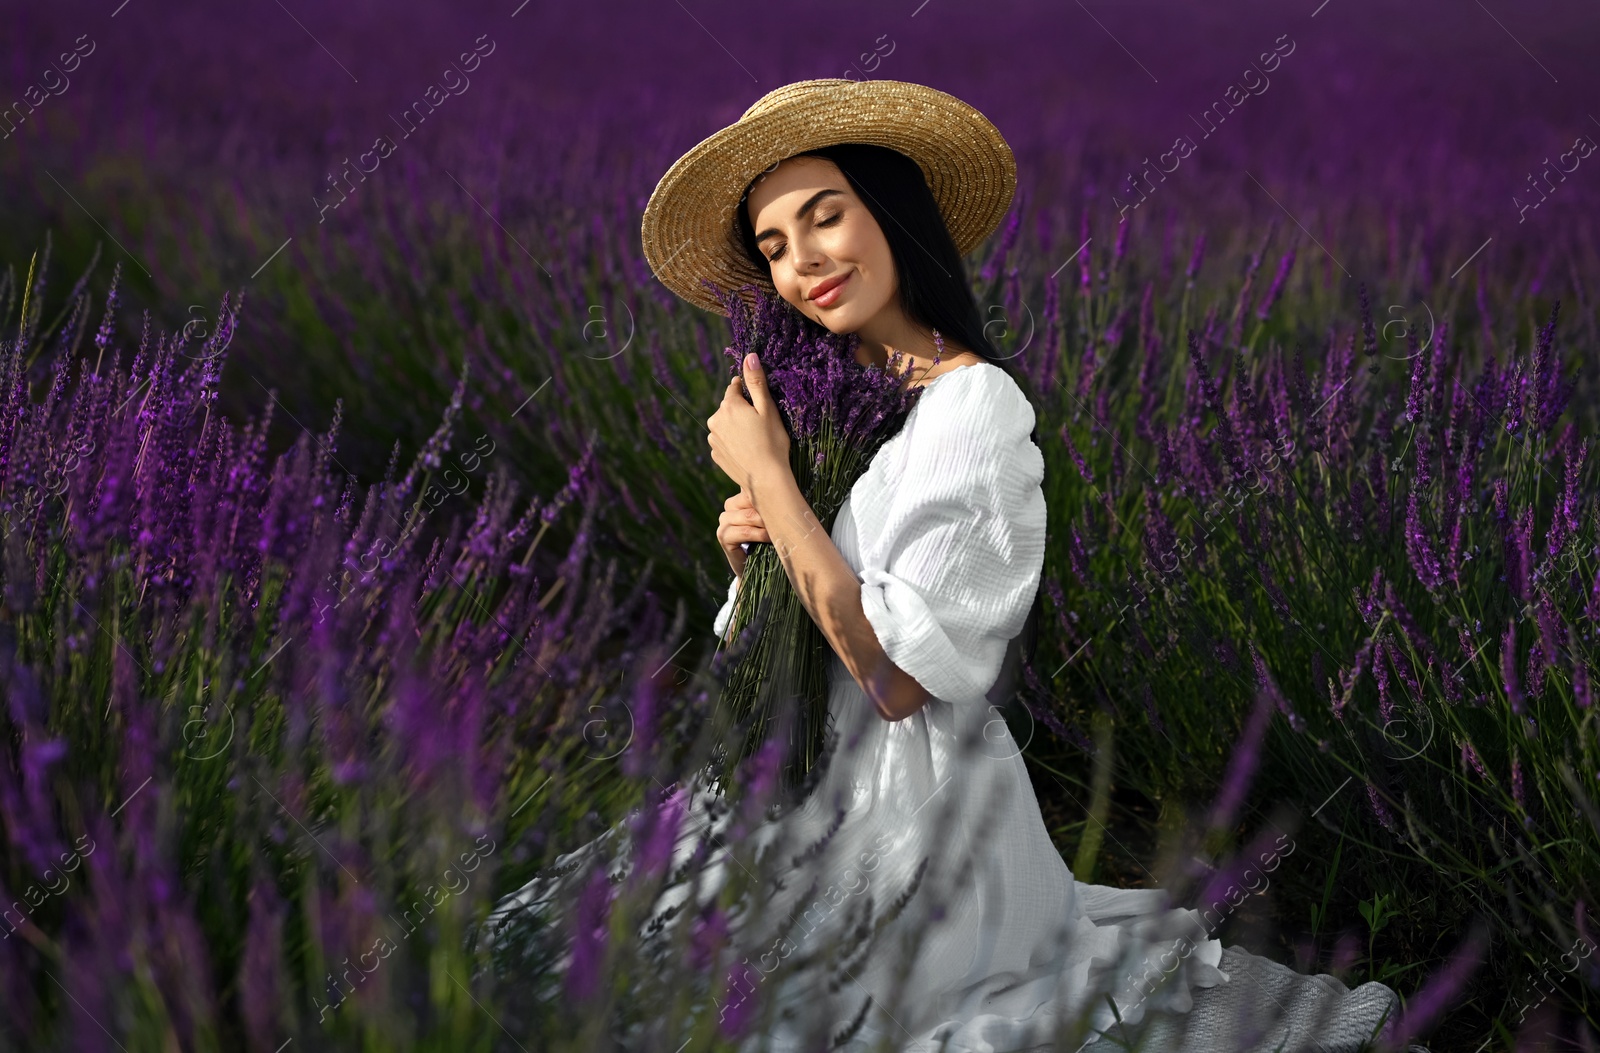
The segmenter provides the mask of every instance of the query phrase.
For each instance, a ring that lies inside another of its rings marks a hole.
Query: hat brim
[[[833,78],[794,82],[765,95],[736,122],[707,137],[677,160],[659,181],[644,210],[641,237],[644,254],[655,276],[678,296],[706,310],[725,315],[727,311],[701,283],[705,278],[727,291],[750,283],[776,294],[768,275],[746,257],[733,226],[742,193],[753,178],[782,160],[808,150],[852,141],[890,147],[912,158],[921,169],[958,250],[966,256],[997,227],[1009,208],[1017,185],[1014,155],[996,127],[976,109],[951,95],[923,85],[900,81]]]

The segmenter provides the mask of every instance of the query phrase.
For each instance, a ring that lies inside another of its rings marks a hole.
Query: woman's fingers
[[[752,507],[726,509],[719,517],[719,523],[726,524],[764,526],[764,522],[759,513]]]
[[[725,501],[725,508],[719,517],[717,536],[719,543],[724,550],[735,575],[741,575],[746,558],[746,554],[741,546],[746,543],[771,541],[762,520],[745,491],[741,490]]]
[[[764,527],[758,525],[738,524],[729,524],[719,528],[717,534],[719,541],[725,548],[748,542],[770,542],[770,537]]]

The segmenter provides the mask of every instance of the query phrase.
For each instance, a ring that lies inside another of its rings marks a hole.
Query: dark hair
[[[820,157],[835,163],[884,233],[896,269],[899,305],[908,319],[929,330],[934,330],[1006,372],[1022,388],[1020,375],[987,338],[962,258],[920,167],[911,157],[888,147],[862,143],[842,143],[793,155]],[[754,178],[741,196],[735,220],[738,239],[752,263],[770,276],[771,263],[759,248],[745,203],[756,182]],[[1042,583],[1017,642],[1031,665],[1036,645],[1042,594]],[[1030,437],[1037,444],[1037,425]]]

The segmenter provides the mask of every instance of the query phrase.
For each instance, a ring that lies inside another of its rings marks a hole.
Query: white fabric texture
[[[1198,911],[1170,907],[1166,891],[1079,884],[1049,837],[1018,745],[996,707],[1010,695],[1015,644],[1040,582],[1046,528],[1042,455],[1031,439],[1033,408],[1004,369],[984,363],[951,370],[928,383],[901,431],[881,447],[837,515],[830,537],[861,582],[862,608],[889,658],[926,688],[932,699],[903,721],[884,721],[837,657],[830,658],[829,705],[840,738],[817,788],[800,806],[756,829],[756,843],[807,846],[838,825],[832,839],[772,894],[777,916],[799,920],[788,948],[809,950],[915,887],[903,912],[883,930],[868,960],[848,969],[837,993],[803,985],[776,968],[789,954],[755,935],[741,943],[761,967],[752,997],[794,1014],[748,1045],[781,1053],[809,1048],[806,1028],[842,1031],[866,1003],[871,1011],[846,1050],[866,1050],[888,1035],[896,1049],[974,1053],[1025,1050],[1054,1040],[1056,1026],[1087,1013],[1093,1032],[1193,1010],[1197,993],[1235,984]],[[686,862],[705,831],[723,829],[729,816],[698,779],[678,792],[688,808],[673,863]],[[1361,1006],[1393,1006],[1393,991],[1370,983],[1347,1009],[1379,1022]],[[1219,1009],[1198,1048],[1226,1050],[1235,1034]],[[554,887],[538,879],[502,904],[540,902]],[[903,978],[896,974],[896,949],[903,938],[920,939]],[[736,597],[735,582],[713,624],[719,639],[725,632]],[[1216,1005],[1260,1002],[1262,996],[1235,988]],[[690,891],[680,886],[663,895],[660,910],[681,903]],[[699,900],[706,903],[719,884],[714,863]],[[578,862],[597,845],[593,842],[557,861]],[[1323,1043],[1328,1053],[1357,1047]]]
[[[732,616],[734,603],[740,583],[740,579],[737,577],[729,584],[727,596],[713,623],[713,631],[718,639],[722,639],[726,633],[728,624]]]

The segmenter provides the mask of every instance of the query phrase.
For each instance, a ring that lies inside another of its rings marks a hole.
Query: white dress
[[[1315,1032],[1323,1050],[1341,1050],[1337,1031],[1348,1026],[1369,1035],[1395,1000],[1388,988],[1372,983],[1349,993],[1333,976],[1306,976],[1213,939],[1199,911],[1171,908],[1162,889],[1122,889],[1077,882],[1048,835],[1019,747],[995,705],[1009,694],[1019,634],[1040,582],[1046,530],[1042,455],[1031,439],[1033,408],[1004,369],[985,363],[952,369],[929,382],[900,432],[882,446],[838,513],[830,537],[861,583],[861,605],[889,659],[933,696],[919,711],[896,723],[882,719],[837,656],[830,657],[829,704],[840,743],[818,786],[801,805],[754,835],[797,851],[838,826],[825,848],[772,895],[795,926],[781,941],[750,938],[749,997],[796,1014],[751,1041],[748,1049],[800,1050],[807,1024],[842,1030],[865,1004],[869,1014],[848,1050],[875,1048],[885,1035],[896,1049],[980,1053],[1029,1049],[1051,1042],[1057,1021],[1089,1020],[1088,1040],[1117,1022],[1178,1023],[1164,1048],[1222,1050],[1235,1034],[1235,1013],[1271,1000],[1335,1012],[1338,1024],[1301,1022],[1294,1036]],[[909,889],[914,891],[866,961],[849,969],[834,995],[784,979],[779,960],[844,930],[870,906],[878,915]],[[706,828],[724,829],[730,817],[696,779],[678,792],[687,809],[674,863],[686,860]],[[538,901],[552,886],[538,879],[503,903]],[[712,626],[721,639],[732,613],[736,581]],[[1211,1030],[1180,1040],[1184,1017]],[[906,937],[920,942],[907,957],[894,952]],[[895,958],[910,957],[910,974],[896,977]],[[1240,991],[1239,967],[1252,972],[1251,991]],[[682,887],[663,897],[662,908],[686,898]],[[571,863],[595,847],[592,843],[557,860]]]

